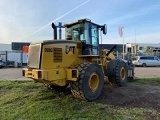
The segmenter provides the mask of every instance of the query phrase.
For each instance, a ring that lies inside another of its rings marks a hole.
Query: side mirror
[[[107,25],[105,23],[102,27],[103,34],[105,34],[106,36],[107,32]]]

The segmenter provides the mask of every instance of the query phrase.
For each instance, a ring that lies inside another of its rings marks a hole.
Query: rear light
[[[40,71],[38,71],[38,77],[39,79],[42,78],[42,72]]]

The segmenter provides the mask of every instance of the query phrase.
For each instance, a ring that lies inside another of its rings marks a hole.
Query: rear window
[[[154,57],[149,57],[145,56],[147,57],[140,57],[140,60],[154,60]]]
[[[154,60],[159,60],[159,58],[158,57],[154,57]]]

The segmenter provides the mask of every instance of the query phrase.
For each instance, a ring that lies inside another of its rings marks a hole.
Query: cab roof
[[[75,22],[70,23],[68,24],[64,24],[64,27],[68,27],[67,28],[77,24],[88,22],[99,27],[100,29],[102,26],[103,25],[99,25],[95,23],[91,22],[91,20],[86,18],[85,19],[81,19]]]

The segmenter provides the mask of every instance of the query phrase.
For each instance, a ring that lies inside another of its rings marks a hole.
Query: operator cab
[[[103,34],[106,34],[106,25],[104,25],[102,26],[91,22],[91,20],[87,19],[81,19],[83,20],[78,20],[78,22],[75,22],[70,24],[66,24],[64,25],[65,29],[65,35],[67,40],[76,40],[74,41],[80,40],[82,43],[82,55],[99,55],[99,30],[103,31]]]

